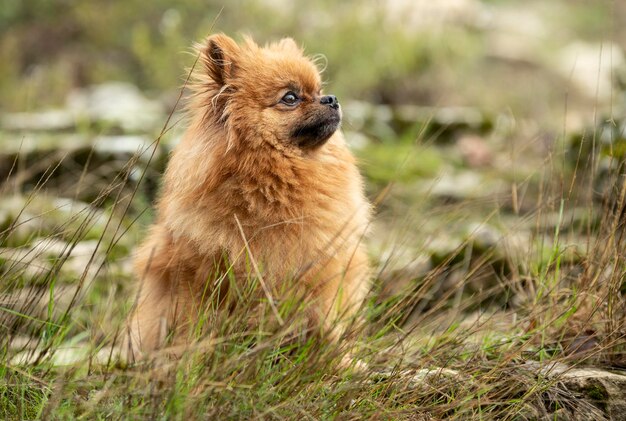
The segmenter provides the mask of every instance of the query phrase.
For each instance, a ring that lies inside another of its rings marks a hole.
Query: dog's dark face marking
[[[322,145],[332,136],[339,127],[341,122],[341,113],[337,103],[337,108],[332,108],[328,106],[322,106],[320,110],[314,113],[307,119],[301,122],[301,124],[295,127],[291,135],[294,143],[299,147],[305,149],[313,149]]]

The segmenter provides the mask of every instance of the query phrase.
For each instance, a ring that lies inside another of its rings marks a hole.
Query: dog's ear
[[[287,37],[282,39],[281,39],[278,44],[280,48],[281,48],[285,51],[289,51],[301,53],[302,51],[301,47],[291,38]]]
[[[240,53],[240,48],[234,40],[223,34],[216,34],[209,37],[206,42],[203,51],[203,59],[208,73],[212,80],[220,86],[226,85],[235,72],[237,60]]]
[[[286,37],[277,42],[273,43],[268,46],[271,49],[288,52],[297,53],[302,53],[302,48],[298,46],[296,42],[292,38]]]

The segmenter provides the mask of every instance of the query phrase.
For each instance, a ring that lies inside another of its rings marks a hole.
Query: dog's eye
[[[298,96],[293,92],[289,91],[282,97],[281,102],[287,105],[295,105],[299,100]]]

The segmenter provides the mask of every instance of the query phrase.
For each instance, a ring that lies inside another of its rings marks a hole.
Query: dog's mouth
[[[323,113],[326,114],[312,121],[307,121],[294,129],[291,136],[297,146],[304,149],[314,149],[324,144],[335,132],[339,128],[341,121],[341,115],[338,110],[330,113]]]

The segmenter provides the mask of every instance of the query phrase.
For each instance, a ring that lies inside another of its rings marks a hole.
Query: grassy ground
[[[2,254],[2,384],[0,388],[0,416],[5,419],[60,418],[279,418],[534,419],[585,412],[601,414],[602,407],[580,399],[549,372],[557,364],[623,367],[625,354],[624,293],[626,274],[623,232],[624,187],[617,184],[602,205],[594,204],[589,193],[592,172],[558,173],[548,164],[542,177],[511,187],[519,191],[498,202],[487,197],[445,200],[424,194],[428,206],[399,215],[394,210],[412,184],[371,182],[370,191],[379,202],[377,221],[385,235],[375,228],[371,241],[378,245],[372,256],[379,270],[363,314],[367,324],[351,329],[338,347],[306,329],[300,319],[303,302],[278,300],[279,320],[263,296],[259,296],[255,279],[232,280],[234,312],[210,311],[180,360],[171,360],[165,351],[151,361],[129,366],[120,363],[111,349],[112,338],[122,327],[133,297],[128,268],[129,253],[149,219],[140,177],[129,178],[130,171],[122,171],[90,204],[46,202],[45,182],[54,176],[54,166],[28,194],[10,195],[19,214],[1,230]],[[464,224],[469,208],[487,224],[497,220],[502,234],[493,238],[478,225]],[[515,224],[530,224],[532,235],[521,247],[515,245]],[[432,245],[462,227],[466,235],[442,248]],[[533,199],[519,197],[535,188]],[[419,256],[428,256],[426,265]]]

